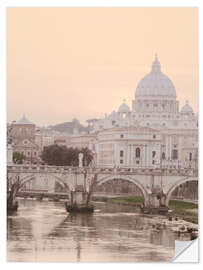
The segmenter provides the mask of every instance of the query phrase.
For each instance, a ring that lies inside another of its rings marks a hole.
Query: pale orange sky
[[[8,122],[19,119],[23,113],[32,121],[39,125],[46,125],[70,121],[75,117],[84,123],[86,119],[102,117],[107,113],[117,110],[123,99],[131,106],[139,80],[151,70],[151,64],[157,52],[162,71],[172,80],[176,88],[177,98],[180,102],[180,108],[187,100],[197,113],[198,93],[198,8],[192,8],[7,8],[7,79]]]

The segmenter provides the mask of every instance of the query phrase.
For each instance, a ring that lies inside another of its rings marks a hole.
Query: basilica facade
[[[135,93],[135,98],[132,102],[132,109],[127,105],[124,100],[117,111],[113,111],[110,115],[106,115],[103,119],[98,119],[88,120],[92,134],[97,134],[95,137],[94,149],[97,166],[118,167],[148,167],[155,168],[159,167],[174,168],[197,168],[198,160],[198,118],[187,100],[185,105],[179,110],[179,102],[176,98],[176,90],[173,83],[161,70],[161,65],[156,55],[150,72],[139,81]]]

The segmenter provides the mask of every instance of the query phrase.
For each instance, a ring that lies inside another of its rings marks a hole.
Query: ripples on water
[[[74,262],[135,262],[158,261],[170,261],[174,256],[174,233],[168,229],[157,231],[152,231],[152,220],[135,213],[133,207],[101,203],[95,203],[95,214],[68,215],[65,210],[63,202],[56,202],[19,200],[19,207],[18,212],[12,215],[8,216],[8,230],[7,255],[8,261],[19,261]]]

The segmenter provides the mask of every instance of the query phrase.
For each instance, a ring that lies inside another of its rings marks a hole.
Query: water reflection
[[[94,214],[68,215],[65,211],[63,203],[59,202],[40,202],[36,201],[20,200],[19,205],[19,210],[16,214],[8,216],[8,261],[46,261],[93,262],[127,262],[150,261],[170,261],[174,255],[174,234],[166,228],[159,231],[152,231],[152,220],[143,216],[134,213],[133,207],[96,203],[96,210]]]

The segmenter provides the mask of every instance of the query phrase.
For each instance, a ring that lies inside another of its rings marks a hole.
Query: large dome
[[[15,125],[34,125],[34,123],[33,123],[25,117],[25,115],[23,115],[23,117],[19,120],[13,123]]]
[[[136,90],[135,97],[149,97],[154,96],[171,97],[176,98],[176,90],[174,86],[172,81],[164,74],[161,71],[161,67],[159,62],[156,55],[155,55],[155,59],[152,65],[152,69],[150,73],[146,75],[143,79],[141,79],[137,86]]]

